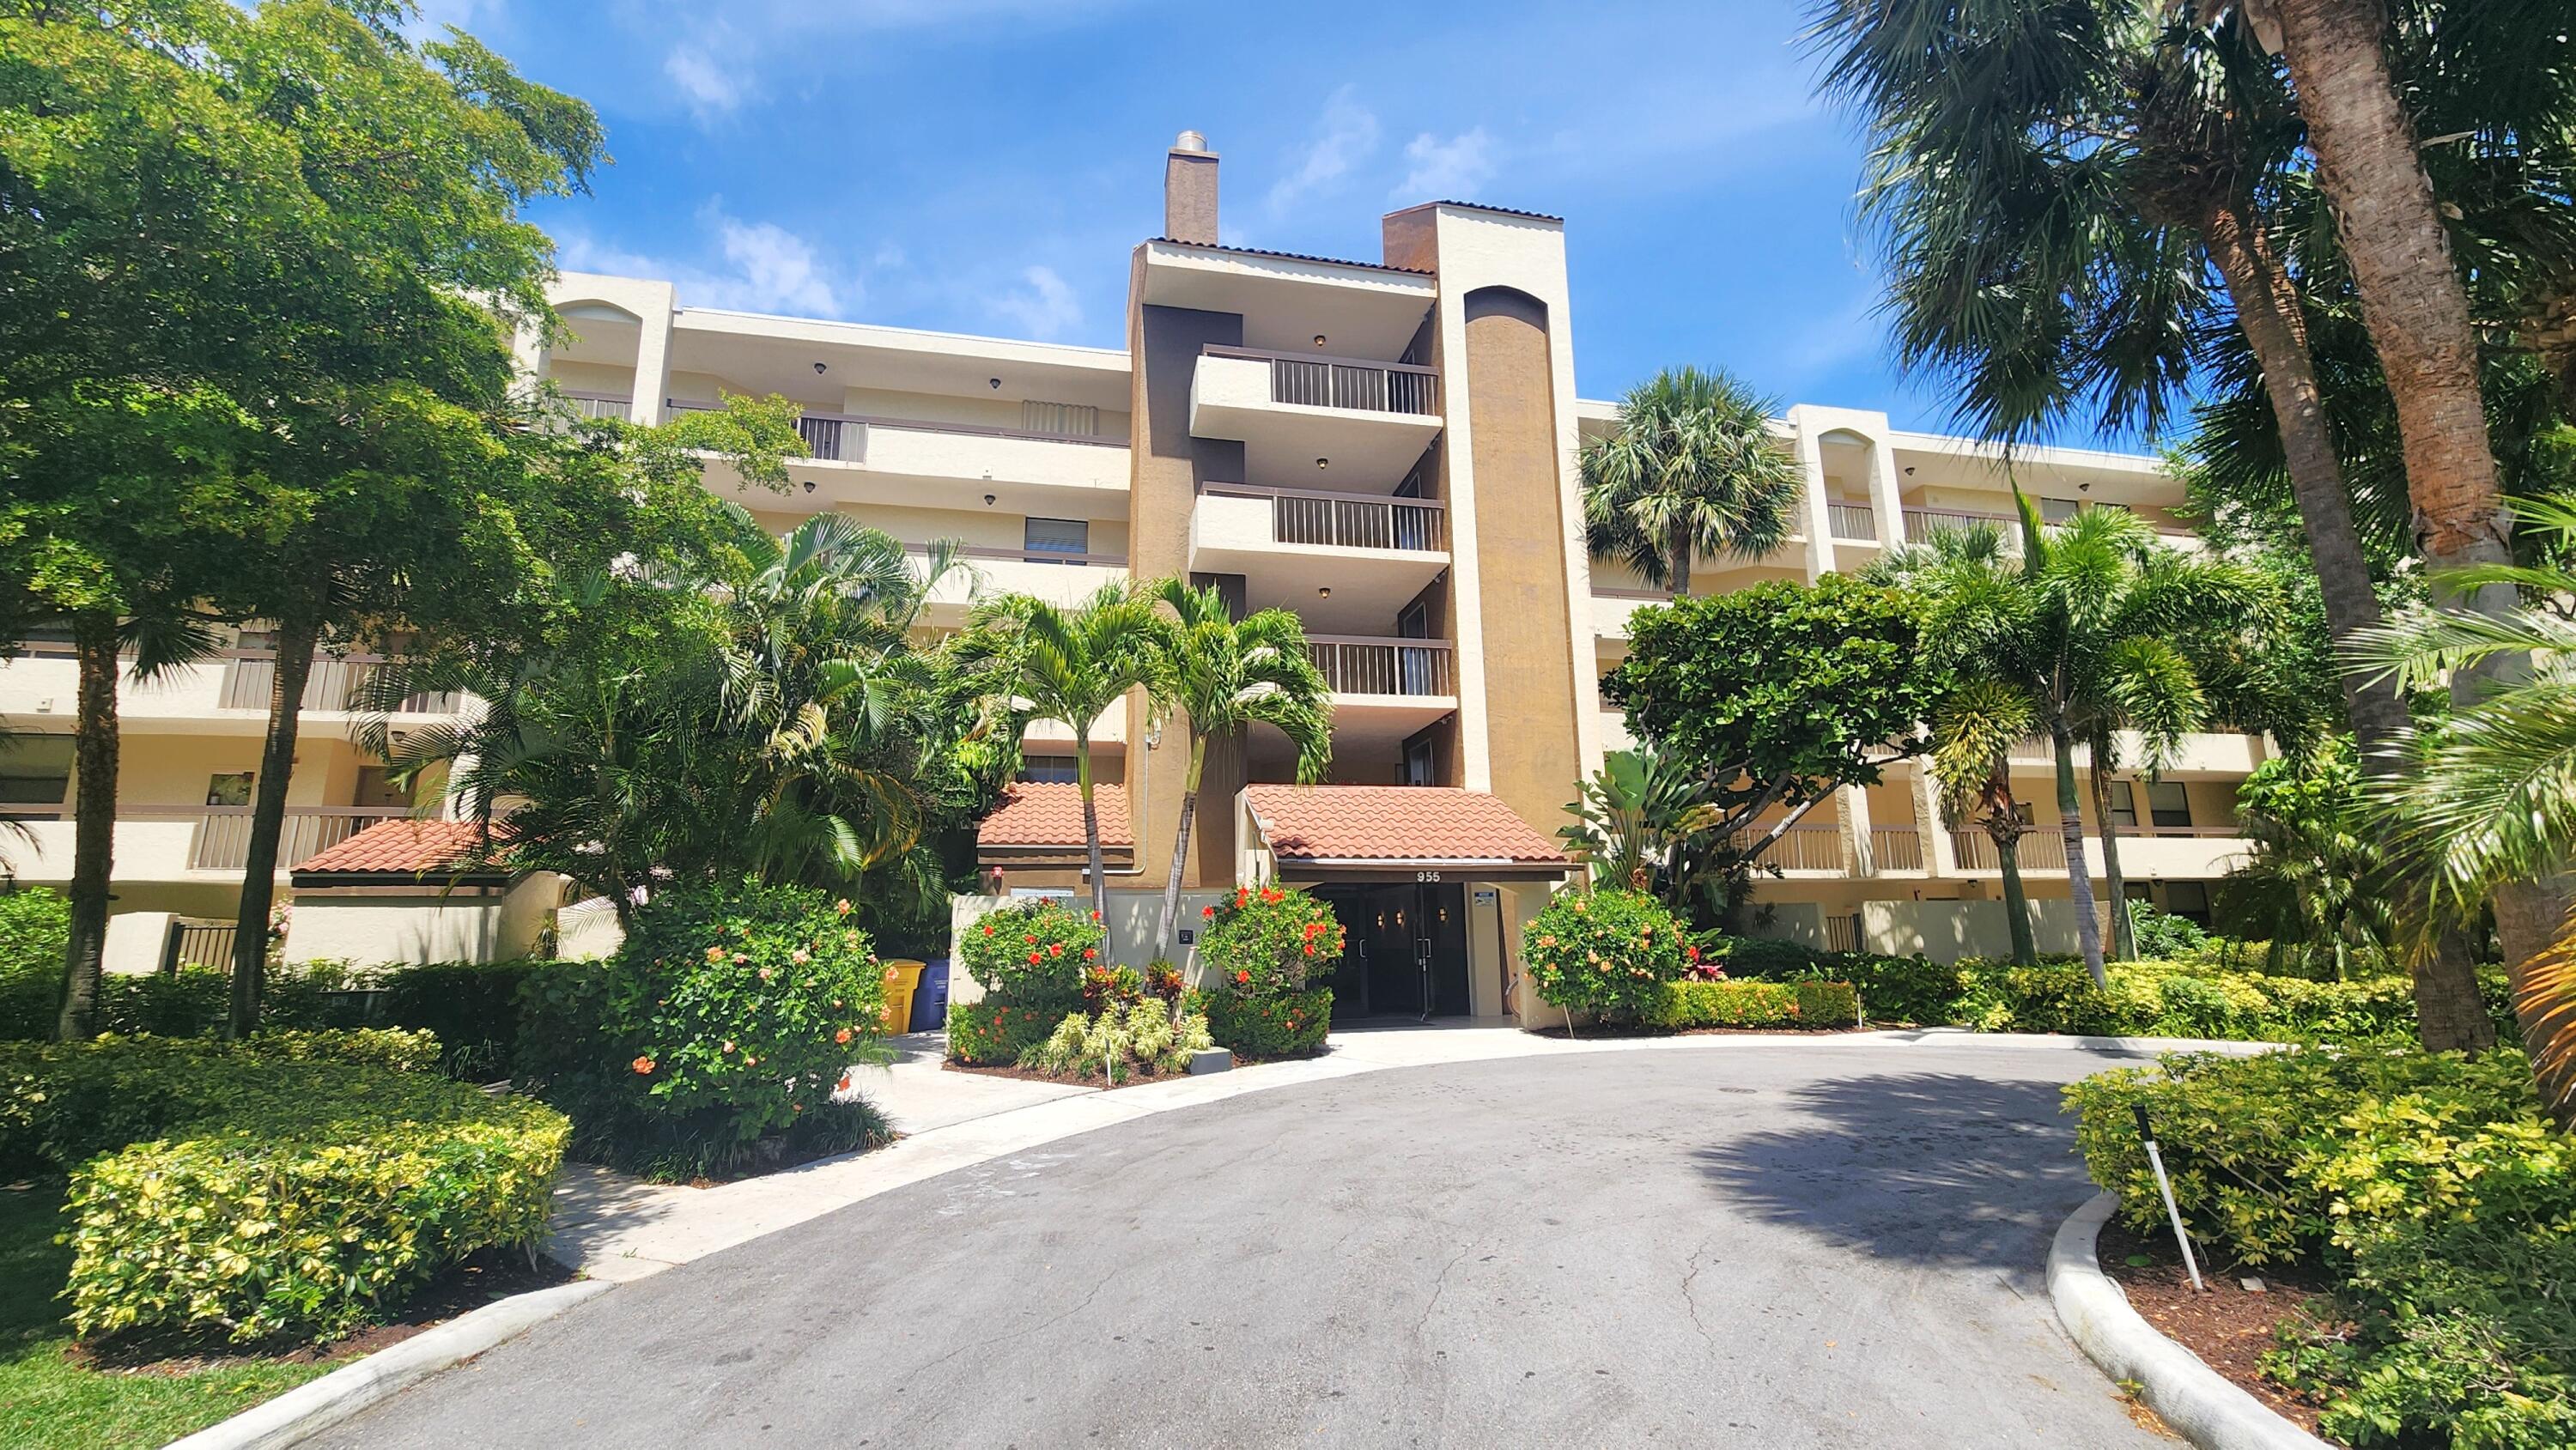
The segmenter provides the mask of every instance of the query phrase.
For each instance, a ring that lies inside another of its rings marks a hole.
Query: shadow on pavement
[[[1995,1080],[1947,1072],[1830,1079],[1789,1090],[1787,1104],[1813,1122],[1795,1131],[1761,1131],[1717,1142],[1693,1152],[1699,1169],[1735,1210],[1804,1230],[1841,1248],[1931,1267],[1989,1267],[2035,1281],[2043,1267],[2045,1244],[2063,1217],[2093,1192],[2073,1148],[2071,1119],[2060,1118],[2060,1085],[2049,1081]]]

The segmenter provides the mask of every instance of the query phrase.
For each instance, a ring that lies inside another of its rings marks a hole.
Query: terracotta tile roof
[[[1079,787],[1073,784],[1020,782],[1007,787],[1001,805],[981,823],[978,832],[979,846],[1082,848],[1085,844]],[[1124,789],[1116,785],[1095,785],[1095,805],[1104,849],[1132,849],[1135,841]]]
[[[365,828],[291,868],[295,874],[341,875],[376,874],[409,878],[442,871],[475,855],[481,846],[480,826],[477,822],[392,818]],[[498,827],[495,835],[506,834],[506,827]]]
[[[1268,846],[1283,860],[1492,861],[1553,864],[1568,860],[1552,843],[1491,794],[1466,789],[1429,787],[1252,785],[1244,793]]]

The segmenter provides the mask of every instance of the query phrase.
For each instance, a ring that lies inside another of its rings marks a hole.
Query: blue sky
[[[1566,216],[1579,390],[1603,398],[1667,364],[1724,365],[1780,399],[1886,409],[1901,426],[1940,427],[1948,410],[1935,389],[1903,387],[1887,364],[1872,272],[1851,217],[1861,153],[1853,126],[1811,96],[1814,63],[1799,50],[1800,0],[1595,5],[1398,3],[1156,4],[1094,0],[431,0],[431,19],[463,23],[537,78],[587,99],[603,113],[615,159],[590,196],[541,208],[567,267],[676,277],[683,302],[1119,346],[1130,248],[1160,228],[1161,153],[1182,127],[1201,129],[1222,157],[1222,232],[1236,244],[1374,260],[1382,212],[1429,197],[1457,197]]]

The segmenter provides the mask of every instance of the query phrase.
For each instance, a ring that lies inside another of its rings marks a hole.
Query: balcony
[[[2131,881],[2162,878],[2209,879],[2225,875],[2245,855],[2242,838],[2236,825],[2123,829],[2119,842],[2124,876]],[[2026,832],[2018,840],[2018,865],[2023,875],[2064,877],[2068,872],[2063,836],[2051,823]],[[1954,858],[1961,874],[2000,874],[1999,858],[1992,837],[1981,828],[1967,827],[1950,830]],[[2103,869],[2102,845],[2098,836],[2086,835],[2084,843],[2089,870],[2098,877]]]
[[[1924,872],[1926,868],[1921,832],[1910,826],[1873,826],[1870,830],[1870,845],[1873,871],[1877,874],[1907,874]]]
[[[982,494],[995,494],[998,510],[1054,516],[1107,517],[1122,515],[1130,474],[1127,437],[923,419],[810,411],[799,416],[798,431],[809,455],[789,462],[790,470],[815,485],[816,502],[965,508]],[[672,411],[709,411],[715,404],[669,399]]]
[[[392,661],[382,655],[318,656],[310,668],[299,709],[311,712],[359,712],[364,709],[361,699],[383,667]],[[225,663],[220,691],[220,708],[268,711],[274,691],[277,663],[273,653],[243,652]],[[404,697],[391,714],[454,714],[464,709],[468,698],[460,692],[415,692]]]
[[[632,420],[632,398],[626,395],[565,389],[561,395],[570,402],[577,416],[588,419]]]
[[[1337,748],[1356,748],[1363,752],[1391,746],[1457,710],[1457,689],[1452,645],[1446,640],[1308,634],[1308,649],[1333,694]]]
[[[148,682],[120,678],[119,705],[122,729],[134,734],[241,735],[263,731],[275,675],[275,657],[270,651],[233,649],[203,663],[179,668]],[[52,642],[31,643],[17,660],[0,663],[0,713],[37,718],[71,715],[77,696],[77,669],[68,647]],[[315,658],[300,708],[315,715],[352,714],[351,697],[388,660],[384,655],[333,655]],[[403,701],[396,714],[453,714],[465,708],[465,696],[444,694],[414,694]],[[335,735],[346,722],[315,720],[312,728]]]
[[[252,808],[169,805],[119,806],[113,833],[114,873],[118,881],[204,881],[206,873],[238,875],[246,861]],[[71,877],[76,826],[71,812],[62,807],[0,806],[0,815],[14,819],[28,834],[0,836],[0,852],[9,856],[15,876],[26,883],[67,882]],[[409,807],[288,806],[284,816],[277,866],[281,875],[297,863],[379,821],[413,816]]]
[[[1776,867],[1790,877],[1842,876],[1847,870],[1839,825],[1792,825],[1756,859],[1755,870]],[[1768,834],[1772,826],[1759,824],[1736,831],[1731,841],[1738,852],[1749,848]]]
[[[1438,502],[1411,498],[1213,483],[1204,486],[1192,518],[1190,568],[1200,572],[1243,575],[1247,602],[1255,608],[1279,605],[1295,608],[1311,625],[1360,624],[1390,620],[1448,567],[1446,507]]]
[[[1827,503],[1830,536],[1838,542],[1874,544],[1878,542],[1874,509],[1870,506],[1841,503]]]
[[[1022,594],[1064,607],[1077,606],[1105,584],[1127,579],[1127,559],[1122,555],[1058,552],[971,546],[961,551],[969,570],[943,578],[931,592],[930,615],[934,623],[957,624],[975,600],[1005,594]],[[927,561],[927,551],[920,546],[905,545],[917,569]]]
[[[1191,431],[1195,436],[1244,441],[1249,477],[1264,479],[1310,476],[1320,459],[1339,477],[1368,480],[1401,478],[1440,430],[1437,377],[1432,370],[1411,365],[1208,345],[1198,360],[1192,390]]]
[[[1629,618],[1640,608],[1669,604],[1673,598],[1668,591],[1628,590],[1597,587],[1593,591],[1592,605],[1595,636],[1601,638],[1624,640],[1629,636]]]

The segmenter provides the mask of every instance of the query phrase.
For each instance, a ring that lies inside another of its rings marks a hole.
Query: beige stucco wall
[[[559,887],[551,874],[530,877],[505,890],[460,887],[442,897],[435,886],[402,895],[370,888],[347,891],[309,890],[296,895],[285,945],[286,961],[351,960],[361,963],[500,960],[529,953],[554,907]]]

